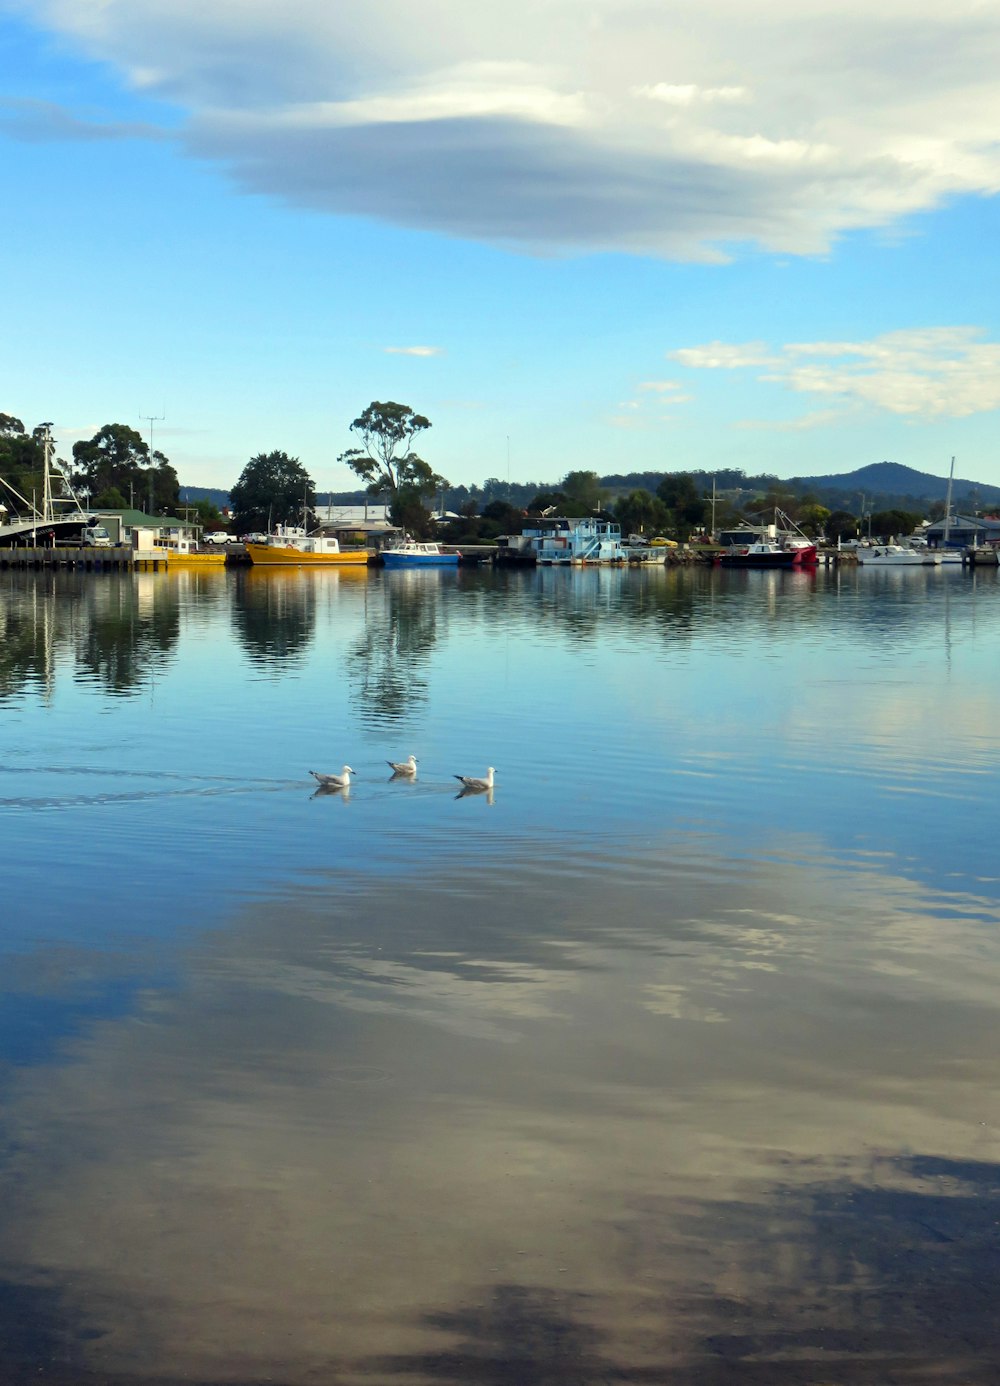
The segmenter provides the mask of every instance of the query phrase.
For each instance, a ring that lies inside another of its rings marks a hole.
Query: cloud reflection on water
[[[702,842],[670,840],[636,855],[623,898],[622,863],[551,877],[538,865],[500,857],[487,884],[470,865],[442,858],[403,887],[341,872],[248,907],[185,956],[179,984],[142,992],[128,1016],[94,1020],[49,1063],[22,1070],[7,1083],[0,1275],[21,1296],[46,1296],[65,1369],[207,1381],[785,1381],[874,1382],[883,1360],[907,1382],[933,1358],[949,1381],[977,1381],[978,1360],[997,1346],[980,1291],[965,1314],[961,1297],[995,1252],[996,1151],[987,1100],[998,1076],[993,1036],[998,965],[986,941],[1000,919],[995,900],[925,892],[904,875],[826,860],[802,841],[796,858],[728,866]],[[936,1304],[957,1315],[942,1339]],[[973,1189],[984,1220],[972,1227]]]

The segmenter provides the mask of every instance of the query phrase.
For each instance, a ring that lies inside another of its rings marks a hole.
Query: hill
[[[943,501],[947,495],[948,478],[918,471],[903,465],[885,461],[860,468],[848,473],[792,478],[787,484],[801,493],[810,492],[819,496],[826,506],[834,499],[837,508],[853,509],[863,492],[867,502],[881,509],[917,501],[926,502]],[[966,479],[955,478],[952,493],[953,504],[957,507],[963,502],[981,506],[1000,502],[1000,488]]]
[[[200,500],[208,500],[221,509],[230,505],[230,496],[228,491],[220,488],[195,486],[191,485],[181,485],[179,489],[180,502],[193,503]]]

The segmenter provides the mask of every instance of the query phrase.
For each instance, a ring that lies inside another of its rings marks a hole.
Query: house
[[[395,539],[402,531],[390,521],[388,506],[371,504],[357,505],[315,505],[314,512],[317,527],[322,533],[335,536],[341,544],[346,546],[365,545],[376,548],[384,547],[388,541]]]
[[[195,541],[202,527],[174,516],[150,516],[136,509],[95,509],[90,512],[97,515],[107,529],[113,546],[133,547],[133,531],[152,531],[157,537]]]
[[[997,544],[1000,540],[1000,520],[996,517],[977,517],[958,513],[952,515],[947,529],[948,533],[947,541],[948,547],[959,548]],[[942,547],[945,542],[946,521],[942,519],[932,523],[922,531],[930,548]]]

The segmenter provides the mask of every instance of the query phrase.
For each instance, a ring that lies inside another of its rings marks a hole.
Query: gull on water
[[[453,776],[460,781],[466,790],[478,792],[492,790],[494,786],[494,767],[489,766],[485,778],[480,778],[457,775]]]
[[[417,772],[417,758],[411,753],[405,762],[397,762],[387,761],[387,763],[395,775],[406,776],[415,776]]]
[[[355,773],[350,766],[345,765],[340,775],[320,773],[312,770],[308,771],[316,780],[321,787],[327,789],[349,789],[351,775]]]

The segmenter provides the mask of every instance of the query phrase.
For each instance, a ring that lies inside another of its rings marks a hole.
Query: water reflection
[[[280,675],[287,674],[304,655],[315,634],[317,599],[316,573],[301,569],[259,571],[251,568],[238,573],[233,588],[233,620],[234,628],[252,662],[268,672],[273,669]],[[323,579],[336,579],[336,573],[322,573]]]
[[[52,698],[61,669],[68,665],[70,676],[81,683],[98,685],[105,693],[131,695],[147,682],[151,673],[165,669],[181,634],[177,592],[151,575],[88,574],[63,572],[28,575],[8,572],[0,597],[0,697],[11,697],[33,690]]]
[[[370,585],[364,628],[352,647],[350,671],[354,699],[361,722],[374,728],[391,728],[406,720],[428,696],[427,665],[437,640],[443,587],[453,575],[440,570],[400,571],[383,574]]]
[[[672,1382],[682,1386],[883,1386],[887,1382],[987,1383],[996,1377],[995,1287],[1000,1147],[989,1102],[999,1080],[1000,886],[987,839],[1000,752],[995,706],[997,584],[896,582],[872,599],[861,576],[690,573],[459,574],[431,583],[293,573],[135,588],[134,647],[151,660],[155,602],[181,608],[155,705],[111,696],[118,680],[76,685],[93,595],[48,603],[40,583],[28,656],[25,599],[4,606],[22,691],[69,687],[72,715],[40,698],[4,722],[5,913],[0,931],[0,1375],[5,1381],[127,1386],[158,1378],[193,1382]],[[100,720],[114,704],[114,753],[145,751],[149,798],[24,806],[38,779],[62,784],[78,744],[108,746]],[[502,791],[456,806],[454,771],[488,764],[502,765]],[[311,794],[306,765],[357,766],[355,793]],[[414,748],[421,772],[403,791],[384,761]],[[104,635],[89,667],[117,668]],[[248,653],[267,677],[245,679]]]

